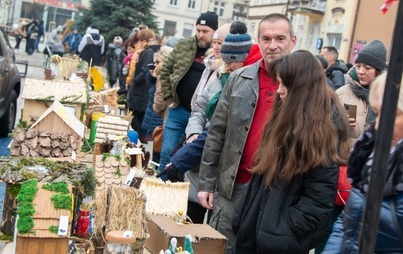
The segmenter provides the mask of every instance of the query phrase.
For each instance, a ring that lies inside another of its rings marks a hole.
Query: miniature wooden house
[[[71,157],[73,150],[77,155],[80,151],[84,134],[85,126],[59,102],[56,99],[53,104],[46,110],[32,126],[29,130],[21,129],[16,129],[13,136],[14,138],[10,150],[10,154],[16,156],[20,155],[21,156],[36,157],[40,156],[45,157]]]
[[[127,132],[129,128],[129,121],[119,118],[121,117],[110,116],[106,116],[100,118],[97,124],[96,130],[95,143],[101,143],[108,137],[110,141],[115,141],[127,136]]]
[[[71,210],[60,209],[56,209],[52,203],[50,198],[56,193],[48,190],[42,189],[42,184],[38,183],[38,191],[33,201],[35,212],[33,217],[34,221],[34,229],[33,227],[34,234],[24,233],[26,234],[17,234],[16,245],[16,254],[23,254],[62,253],[68,253],[69,240],[72,224],[72,214]],[[50,226],[59,226],[59,221],[61,216],[68,216],[68,220],[67,235],[63,236],[59,236],[59,235],[50,231]],[[70,185],[69,189],[71,194],[72,189]]]
[[[93,95],[93,99],[90,103],[90,107],[95,105],[108,106],[109,114],[114,115],[118,115],[118,93],[117,93],[120,88],[118,86],[117,88],[113,88],[106,90],[101,91],[96,93]]]
[[[22,95],[22,99],[24,99],[24,107],[22,116],[22,120],[30,123],[32,119],[35,120],[42,115],[55,99],[64,105],[79,119],[80,119],[83,113],[83,108],[88,102],[88,95],[87,86],[83,80],[69,81],[57,81],[27,78],[25,81],[24,88]]]
[[[130,186],[131,182],[134,178],[136,176],[142,175],[142,177],[145,177],[145,173],[141,175],[141,164],[137,166],[134,170],[135,174],[129,176],[131,170],[128,157],[124,156],[118,159],[113,156],[104,157],[103,155],[96,155],[94,164],[95,168],[95,175],[97,182],[96,191],[102,191],[106,192],[107,188],[113,186],[122,188]],[[138,155],[141,157],[141,154]]]

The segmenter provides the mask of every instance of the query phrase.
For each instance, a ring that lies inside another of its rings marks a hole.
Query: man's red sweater
[[[258,100],[256,104],[256,108],[248,135],[246,141],[240,163],[236,179],[236,183],[247,183],[251,178],[251,173],[247,170],[253,167],[256,158],[256,154],[259,148],[261,141],[263,132],[266,124],[271,114],[273,105],[278,87],[278,83],[270,78],[267,71],[263,61],[261,61],[259,72],[259,93]]]

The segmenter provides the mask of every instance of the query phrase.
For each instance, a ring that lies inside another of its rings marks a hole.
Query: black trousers
[[[15,49],[19,49],[20,44],[23,38],[23,36],[21,35],[16,35],[15,39],[16,37],[16,42]]]
[[[198,224],[202,224],[204,220],[205,214],[207,211],[207,209],[203,207],[197,203],[193,202],[188,200],[188,206],[187,215],[189,216],[193,223]],[[208,224],[212,213],[212,210],[208,210],[207,225]]]

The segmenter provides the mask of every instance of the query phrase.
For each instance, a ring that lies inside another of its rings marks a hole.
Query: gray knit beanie
[[[247,29],[245,23],[238,21],[234,21],[230,28],[230,34],[226,36],[220,50],[222,59],[225,63],[232,62],[244,62],[249,53],[250,49],[253,44],[251,37],[246,33]]]
[[[371,66],[380,71],[383,71],[386,67],[386,53],[387,55],[386,49],[384,45],[381,41],[377,40],[374,40],[367,45],[362,48],[359,52],[355,62],[357,63],[358,62],[370,65]]]

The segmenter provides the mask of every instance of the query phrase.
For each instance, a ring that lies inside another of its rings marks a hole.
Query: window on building
[[[191,9],[195,9],[196,1],[197,0],[188,0],[188,8]]]
[[[216,1],[214,3],[214,11],[218,16],[223,17],[224,13],[225,2],[224,4],[224,2]]]
[[[189,37],[193,34],[192,33],[194,26],[193,24],[189,24],[185,23],[184,26],[183,33],[183,37]]]
[[[255,32],[256,27],[256,23],[254,22],[253,21],[250,25],[250,30],[249,28],[250,34],[255,35],[256,31]]]
[[[176,32],[176,22],[172,21],[166,20],[164,24],[164,26],[163,37],[168,36],[174,36]]]
[[[170,5],[177,6],[177,4],[178,0],[170,0]]]
[[[333,46],[337,49],[339,50],[341,45],[342,37],[342,35],[341,34],[333,33],[334,34],[331,33],[327,34],[328,43],[327,44],[331,46]]]

